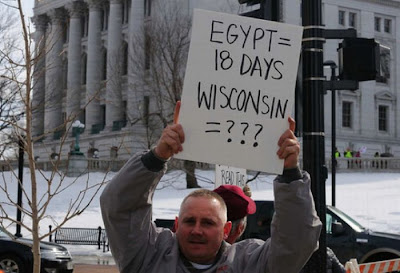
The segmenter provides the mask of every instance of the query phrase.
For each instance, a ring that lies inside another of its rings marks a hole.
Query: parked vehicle
[[[14,240],[9,232],[2,228],[0,228],[0,269],[4,270],[7,273],[27,273],[32,272],[33,262],[33,258],[31,248],[32,240],[21,238]],[[58,244],[46,242],[40,242],[41,256],[41,273],[72,273],[73,267],[72,262],[72,258],[68,250],[64,247]]]
[[[342,264],[344,264],[352,258],[356,258],[359,263],[364,263],[376,261],[400,258],[400,234],[393,234],[381,232],[375,232],[365,228],[355,220],[337,208],[332,206],[327,205],[326,212],[326,245],[332,249]],[[242,238],[259,238],[264,240],[270,237],[270,225],[274,211],[273,201],[256,201],[257,209],[256,213],[248,216],[248,224]]]
[[[344,264],[352,258],[356,258],[359,263],[363,263],[400,258],[400,234],[393,234],[381,232],[375,232],[365,228],[355,220],[337,208],[327,205],[326,212],[326,245],[334,251],[340,262]],[[270,226],[274,211],[274,205],[273,201],[255,201],[257,208],[256,213],[248,216],[246,229],[241,239],[253,238],[257,238],[265,240],[270,237]],[[172,228],[174,224],[174,219],[156,219],[155,224],[160,227]]]

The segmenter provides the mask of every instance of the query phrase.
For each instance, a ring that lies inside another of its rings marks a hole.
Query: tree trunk
[[[184,163],[184,169],[186,173],[186,176],[187,188],[200,188],[200,187],[197,182],[197,180],[195,174],[195,165],[196,165],[194,161],[185,160]]]

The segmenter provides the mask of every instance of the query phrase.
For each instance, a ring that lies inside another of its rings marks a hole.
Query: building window
[[[342,127],[348,128],[352,128],[352,102],[344,101],[342,107]]]
[[[150,97],[148,96],[144,96],[143,107],[143,116],[145,125],[148,126],[149,122],[150,108]]]
[[[386,33],[390,33],[392,32],[391,28],[392,20],[388,19],[384,19],[384,32]]]
[[[379,17],[375,17],[375,31],[380,32],[381,30],[381,18]]]
[[[129,18],[131,6],[131,0],[124,0],[123,5],[123,24],[127,24],[129,22]]]
[[[101,27],[102,31],[104,31],[108,29],[108,23],[109,11],[109,7],[107,6],[102,9],[102,23]]]
[[[386,106],[380,105],[379,107],[379,111],[378,116],[379,114],[378,121],[378,125],[379,131],[382,131],[387,132],[388,126],[388,107]]]
[[[107,78],[107,51],[104,47],[103,49],[103,53],[102,64],[102,80],[106,80]]]
[[[65,58],[63,61],[63,74],[62,83],[63,89],[67,89],[68,87],[68,58]]]
[[[147,17],[151,16],[151,11],[152,1],[150,0],[144,0],[144,13],[145,17]]]
[[[123,112],[122,113],[122,119],[125,123],[125,124],[124,128],[126,126],[127,116],[127,101],[122,101]]]
[[[146,70],[150,69],[151,55],[151,40],[149,34],[145,34],[145,61],[144,59],[145,68]]]
[[[87,37],[88,33],[88,14],[86,13],[85,15],[81,17],[81,32],[82,38],[85,37]]]
[[[79,121],[80,119],[81,123],[86,124],[86,112],[85,108],[83,109],[81,109],[79,116]]]
[[[357,18],[356,13],[352,12],[349,12],[349,26],[355,28],[356,28],[357,24],[356,25],[356,20]]]
[[[69,39],[69,21],[68,21],[63,24],[62,35],[62,39],[64,44],[67,43],[68,43]]]
[[[122,75],[127,75],[128,71],[128,44],[125,42],[123,42],[123,47],[122,45],[123,50],[122,53],[123,51],[122,65],[121,69]]]
[[[338,19],[339,25],[340,25],[344,26],[345,24],[345,11],[339,10],[339,15]]]
[[[87,56],[85,52],[82,56],[81,63],[81,81],[82,85],[86,85],[87,66]]]
[[[376,81],[379,82],[384,83],[388,83],[388,82],[390,78],[390,58],[391,53],[390,52],[390,48],[385,46],[381,45],[380,50],[380,74],[377,76]]]

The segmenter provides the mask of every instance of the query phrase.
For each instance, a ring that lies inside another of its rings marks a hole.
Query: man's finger
[[[177,101],[176,104],[174,112],[173,123],[174,124],[178,124],[179,120],[179,113],[180,111],[181,101]]]
[[[296,125],[295,121],[292,117],[288,117],[289,127],[289,128],[293,133],[295,130],[295,125]]]

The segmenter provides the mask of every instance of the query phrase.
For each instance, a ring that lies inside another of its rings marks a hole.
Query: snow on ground
[[[372,230],[396,233],[400,234],[400,174],[396,173],[337,173],[336,178],[336,206],[358,221],[364,226]],[[186,189],[185,175],[180,171],[173,171],[166,174],[158,186],[154,197],[153,218],[173,219],[178,214],[180,202],[192,189]],[[66,178],[65,182],[70,183],[74,182],[71,187],[64,190],[61,195],[55,197],[51,202],[48,208],[48,212],[58,223],[62,218],[71,202],[84,187],[85,183],[94,184],[111,179],[116,173],[110,173],[106,176],[102,173],[91,173],[78,179]],[[89,207],[80,215],[68,221],[65,226],[72,227],[85,227],[96,228],[100,226],[104,227],[100,211],[99,196],[102,189],[100,189]],[[249,183],[255,200],[273,200],[272,182],[275,175],[261,175],[256,180]],[[110,252],[103,253],[102,250],[97,250],[95,246],[76,246],[66,245],[74,255],[110,256]],[[213,189],[214,171],[196,170],[196,176],[201,187]],[[8,191],[11,197],[16,201],[17,191],[17,185],[16,178],[12,176],[10,172],[4,172],[0,177],[0,185],[4,186],[4,181],[8,181]],[[331,205],[331,178],[329,174],[326,184],[326,203]],[[47,217],[41,224],[41,232],[48,231],[48,226],[55,224]],[[48,187],[44,178],[38,179],[40,193],[44,193]],[[25,169],[23,182],[26,187],[30,188],[30,178],[28,169]],[[13,215],[17,212],[14,207],[7,207],[8,214]],[[6,197],[3,192],[0,192],[0,202],[4,202]],[[22,230],[24,237],[30,236]],[[26,216],[24,221],[29,222]],[[86,201],[90,193],[86,197]]]

